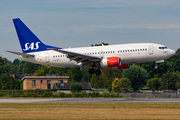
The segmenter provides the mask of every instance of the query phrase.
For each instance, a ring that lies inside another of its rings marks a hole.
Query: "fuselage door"
[[[149,54],[152,55],[153,53],[153,45],[150,45],[149,48]]]
[[[48,63],[50,62],[49,54],[47,54],[49,53],[45,54],[45,62]]]

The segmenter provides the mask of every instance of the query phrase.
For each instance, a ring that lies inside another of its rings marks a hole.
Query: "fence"
[[[144,93],[146,92],[140,93],[141,92],[121,93],[116,93],[114,94],[119,94],[119,96],[123,96],[131,98],[135,97],[138,98],[180,98],[180,93],[179,91],[175,91],[173,92],[154,92],[156,93],[150,92],[148,92]],[[57,93],[57,91],[55,90],[0,90],[0,94],[3,93],[7,95],[11,95],[10,96],[14,94],[14,95],[18,94],[19,95],[24,95],[28,93],[33,93],[39,95],[41,95],[46,92],[50,92]],[[110,95],[113,93],[110,93],[109,96],[110,98]]]
[[[154,92],[156,93],[151,92],[143,93],[136,92],[132,93],[118,93],[121,95],[128,97],[133,97],[148,98],[180,98],[180,93],[178,92],[171,92],[173,93],[167,92]]]
[[[55,92],[52,90],[0,90],[0,93],[3,93],[7,95],[11,95],[16,94],[23,95],[29,93],[34,93],[38,95],[41,95],[46,92]]]

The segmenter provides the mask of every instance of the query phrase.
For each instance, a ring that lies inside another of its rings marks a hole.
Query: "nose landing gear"
[[[159,68],[158,67],[156,62],[155,69]]]

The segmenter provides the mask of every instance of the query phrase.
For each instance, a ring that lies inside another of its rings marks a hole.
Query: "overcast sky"
[[[93,44],[104,42],[111,44],[136,43],[159,43],[164,45],[176,51],[180,46],[180,0],[0,0],[0,55],[12,61],[17,58],[19,58],[19,56],[4,52],[7,50],[19,52],[22,52],[14,27],[12,20],[14,18],[20,18],[38,37],[45,44],[59,47],[63,48],[74,47],[82,47],[89,46]]]

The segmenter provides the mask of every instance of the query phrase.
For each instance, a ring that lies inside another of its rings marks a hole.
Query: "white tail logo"
[[[26,43],[25,45],[25,49],[22,50],[25,51],[26,51],[30,49],[33,50],[37,50],[39,47],[39,43],[41,42],[36,42],[35,46],[37,47],[34,47],[34,42],[30,44],[28,48],[28,44],[30,43]]]

